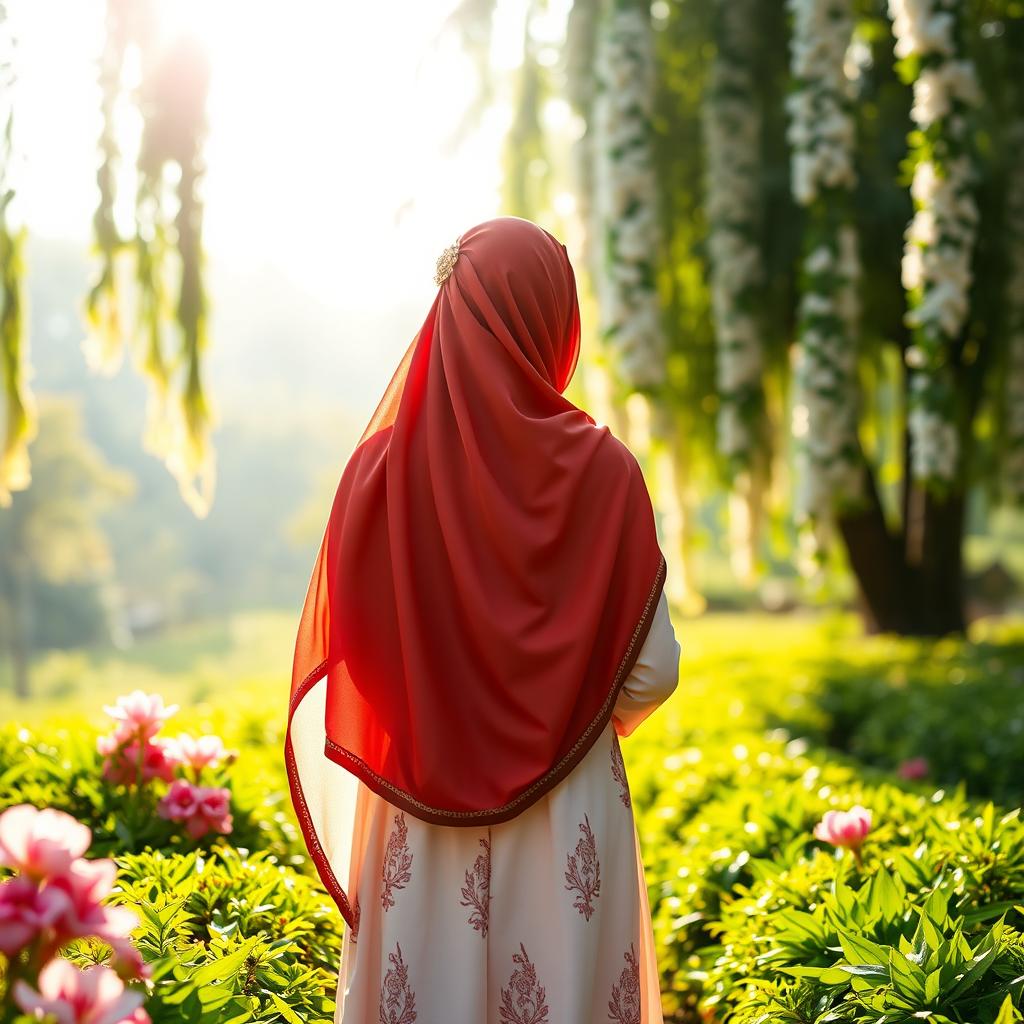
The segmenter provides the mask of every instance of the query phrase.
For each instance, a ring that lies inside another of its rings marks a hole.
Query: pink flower
[[[12,958],[36,939],[42,930],[51,926],[69,907],[70,901],[66,893],[47,884],[40,888],[34,880],[21,876],[17,876],[0,883],[0,951]]]
[[[132,785],[137,781],[139,772],[139,744],[136,740],[119,747],[115,737],[101,737],[97,744],[99,751],[108,755],[103,764],[102,773],[106,781],[121,785]],[[179,763],[176,745],[171,741],[159,739],[146,740],[142,753],[141,771],[142,781],[150,781],[155,778],[170,782]]]
[[[871,812],[860,805],[856,805],[848,811],[827,811],[814,830],[814,837],[838,847],[849,848],[859,860],[859,851],[864,839],[871,829]]]
[[[172,783],[167,792],[160,801],[158,807],[158,815],[170,820],[185,820],[197,812],[199,787],[195,787],[186,780],[178,779]]]
[[[72,862],[87,850],[91,841],[90,829],[68,814],[49,808],[40,810],[27,803],[9,808],[0,815],[0,863],[35,879],[40,879],[61,874],[69,868]]]
[[[197,738],[182,733],[172,742],[175,746],[177,760],[198,773],[207,767],[215,767],[223,762],[233,760],[236,755],[236,751],[230,751],[226,749],[221,738],[215,735],[203,735]]]
[[[210,830],[225,834],[231,833],[233,821],[230,811],[230,793],[227,789],[214,787],[202,789],[199,801],[199,813],[191,818],[186,827],[188,832],[192,838],[198,838]]]
[[[924,757],[918,756],[902,761],[897,769],[897,775],[904,780],[919,780],[927,778],[930,772],[930,766],[929,761]]]
[[[116,874],[116,866],[113,860],[80,860],[75,862],[66,874],[49,883],[52,887],[66,893],[69,904],[54,923],[57,947],[73,938],[91,935],[109,943],[113,940],[125,938],[139,924],[137,915],[125,907],[104,905],[102,901],[112,890]]]
[[[216,831],[226,834],[232,829],[232,817],[230,813],[230,792],[225,788],[195,786],[184,780],[179,779],[174,782],[158,806],[158,813],[167,819],[184,822],[187,834],[193,839],[197,839],[211,831]]]
[[[43,967],[38,976],[39,991],[34,991],[24,980],[18,980],[14,987],[14,998],[24,1012],[42,1019],[46,1014],[52,1014],[59,1024],[148,1024],[150,1018],[141,1008],[143,994],[126,990],[123,982],[114,971],[104,965],[94,965],[82,971],[65,959],[56,958]]]
[[[104,706],[104,711],[112,718],[122,723],[116,735],[119,740],[123,741],[131,737],[147,740],[152,738],[160,729],[164,721],[178,710],[178,705],[165,706],[162,697],[157,694],[147,694],[140,690],[135,690],[131,694],[119,697],[115,706]]]
[[[216,819],[228,816],[230,808],[230,792],[225,788],[207,788],[202,791],[200,802],[200,811],[209,818]]]

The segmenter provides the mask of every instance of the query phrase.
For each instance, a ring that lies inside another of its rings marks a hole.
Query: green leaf
[[[840,943],[847,960],[852,964],[888,965],[888,953],[886,949],[871,941],[861,936],[850,933],[839,931],[839,938]]]
[[[808,913],[790,909],[779,913],[778,918],[787,927],[779,930],[783,935],[790,936],[795,940],[810,939],[816,944],[821,944],[827,939],[827,932],[821,922]]]
[[[828,985],[846,984],[850,982],[849,972],[842,967],[816,967],[797,966],[793,967],[782,967],[776,968],[779,972],[798,977],[806,977],[815,978],[823,984]]]
[[[890,979],[889,969],[881,965],[857,964],[839,964],[836,968],[850,975],[880,984],[888,983]]]
[[[904,908],[905,889],[902,894],[887,871],[879,870],[872,879],[871,898],[872,903],[881,913],[886,920],[894,920],[902,915]]]
[[[948,922],[948,907],[949,893],[940,888],[935,888],[924,903],[923,911],[934,923],[941,928]]]
[[[969,925],[978,924],[1000,916],[1010,909],[1020,910],[1020,907],[1016,907],[1013,901],[1003,901],[969,909],[963,912],[962,919]]]
[[[895,949],[889,949],[889,971],[892,982],[895,988],[905,995],[921,1001],[927,1001],[926,995],[925,974],[920,968]]]
[[[234,975],[239,970],[254,946],[260,941],[261,937],[257,935],[249,939],[233,952],[222,958],[211,962],[196,970],[192,976],[193,983],[200,986],[218,980],[223,980]]]
[[[1022,1019],[1021,1015],[1014,1007],[1011,995],[1008,993],[1002,1003],[998,1014],[993,1023],[994,1024],[1015,1024]]]
[[[963,976],[952,988],[947,994],[947,998],[952,1001],[965,993],[982,978],[992,965],[996,956],[997,948],[993,945],[974,957],[972,964]]]
[[[274,1004],[287,1024],[306,1024],[291,1008],[287,1003],[274,993],[269,993]]]

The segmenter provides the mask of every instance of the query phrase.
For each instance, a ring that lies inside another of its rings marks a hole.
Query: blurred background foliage
[[[982,101],[955,107],[969,135],[977,243],[969,247],[969,309],[954,337],[941,341],[937,366],[914,367],[923,343],[906,317],[923,299],[900,279],[916,169],[954,129],[915,118],[915,94],[932,56],[896,57],[898,4],[866,0],[795,3],[604,0],[466,0],[438,6],[416,59],[460,66],[459,88],[425,98],[434,148],[449,159],[444,186],[454,196],[488,160],[495,185],[467,207],[478,220],[499,212],[531,217],[565,238],[578,268],[586,353],[570,395],[632,444],[654,493],[678,610],[858,608],[867,629],[929,635],[962,631],[968,619],[1019,608],[1024,556],[1014,453],[1024,430],[1013,402],[1024,394],[1019,288],[1011,287],[1024,245],[1012,188],[1020,177],[1024,9],[1018,0],[934,1],[954,19],[956,58],[974,69]],[[94,173],[90,242],[34,233],[20,138],[32,138],[31,69],[18,34],[31,36],[38,18],[10,1],[0,6],[4,139],[0,244],[4,252],[2,316],[8,508],[0,512],[0,636],[12,685],[25,692],[31,649],[132,642],[145,634],[246,610],[297,607],[338,474],[377,392],[427,304],[416,296],[362,301],[343,269],[320,294],[281,269],[295,254],[245,262],[206,257],[204,220],[216,215],[218,149],[218,87],[226,88],[233,13],[149,0],[106,0],[90,8]],[[802,9],[829,11],[828,31],[842,33],[841,116],[850,122],[850,182],[804,201],[795,178],[794,98],[816,84],[799,59]],[[810,346],[805,303],[820,282],[806,268],[840,222],[857,232],[856,329],[847,346],[850,386],[808,397],[795,368]],[[914,376],[942,384],[952,367],[950,478],[914,462],[928,438],[911,430]],[[861,496],[847,502],[830,470],[801,465],[800,410],[812,439],[853,410],[857,435],[841,454]],[[321,235],[309,224],[303,256],[312,268],[366,265],[358,238]],[[397,237],[442,186],[403,199],[404,185],[384,185]],[[303,185],[296,180],[265,200],[286,210]],[[801,497],[815,472],[821,497],[812,508]],[[25,540],[45,532],[64,539],[50,547]]]

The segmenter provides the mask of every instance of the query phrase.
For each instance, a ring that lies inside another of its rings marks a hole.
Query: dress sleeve
[[[613,711],[614,728],[618,736],[628,736],[662,703],[673,693],[677,685],[680,650],[669,615],[667,600],[663,590],[656,608],[650,629],[633,668],[621,687]]]

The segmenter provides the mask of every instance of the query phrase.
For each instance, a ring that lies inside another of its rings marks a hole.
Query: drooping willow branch
[[[12,98],[15,81],[14,57],[15,43],[5,4],[0,2],[0,164],[0,381],[3,387],[6,423],[0,450],[0,506],[10,506],[12,491],[25,489],[31,482],[28,445],[35,431],[34,408],[27,381],[27,318],[24,283],[25,275],[24,249],[27,231],[14,223],[11,208],[15,194],[11,173],[14,157],[13,127],[14,115]]]
[[[84,306],[89,332],[87,352],[93,365],[109,370],[117,366],[126,344],[138,350],[140,367],[152,385],[145,446],[163,460],[179,484],[183,498],[199,516],[207,512],[213,497],[214,461],[209,437],[210,412],[203,385],[202,358],[207,342],[207,303],[203,280],[201,186],[209,72],[206,55],[192,36],[163,39],[152,1],[108,0],[106,45],[100,71],[103,120],[98,177],[100,200],[94,219],[95,244],[101,264]],[[125,231],[118,225],[114,210],[123,178],[119,142],[133,116],[143,124],[134,173],[134,223]],[[142,76],[133,83],[130,72],[135,57]]]

